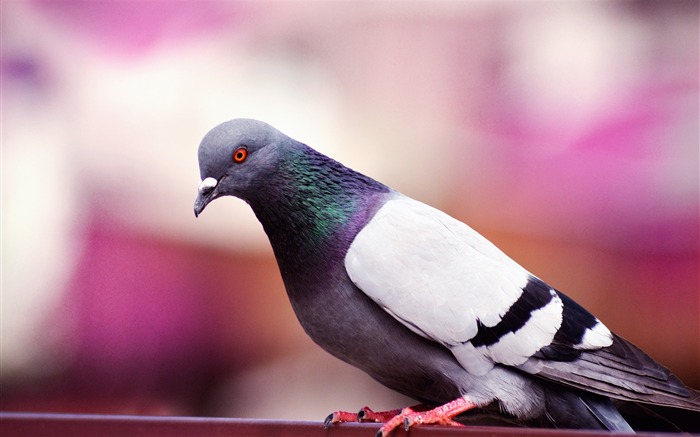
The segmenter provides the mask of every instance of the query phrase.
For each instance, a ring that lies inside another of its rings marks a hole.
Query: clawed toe
[[[423,424],[432,424],[446,426],[463,427],[464,425],[448,417],[440,417],[432,418],[428,421],[425,420],[423,415],[419,412],[415,412],[405,416],[403,420],[403,425],[405,430],[408,431],[411,427]]]
[[[381,423],[386,422],[397,415],[402,411],[398,409],[393,410],[376,412],[365,406],[357,413],[358,421],[362,422]]]
[[[323,428],[328,428],[333,425],[334,421],[333,422],[334,414],[335,413],[331,413],[325,418],[323,426],[325,427]]]
[[[419,411],[409,408],[405,408],[397,415],[386,422],[377,433],[375,437],[386,437],[394,430],[402,425],[407,432],[411,427],[423,424],[437,424],[447,426],[464,426],[453,420],[455,416],[475,407],[475,404],[463,398],[458,399],[433,409],[426,411]]]
[[[324,422],[324,427],[327,428],[337,423],[344,422],[363,422],[384,423],[377,433],[376,437],[386,437],[393,431],[402,426],[407,432],[411,427],[423,424],[436,424],[446,426],[464,426],[453,420],[455,416],[476,406],[475,404],[462,398],[450,402],[433,409],[428,409],[422,405],[407,407],[401,410],[395,410],[376,412],[366,406],[361,409],[356,414],[343,411],[337,411],[327,416]]]
[[[328,415],[324,421],[324,428],[328,428],[336,423],[345,422],[358,422],[360,421],[357,413],[351,413],[343,411],[337,411]]]
[[[375,412],[367,406],[365,406],[356,413],[352,413],[343,411],[336,411],[327,416],[324,421],[324,427],[328,428],[336,423],[347,422],[384,423],[400,414],[403,411],[399,409]]]

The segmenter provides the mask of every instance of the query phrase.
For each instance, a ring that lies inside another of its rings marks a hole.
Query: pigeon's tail
[[[686,432],[695,433],[700,432],[700,412],[686,409],[611,399],[607,397],[577,390],[564,390],[556,386],[546,386],[546,416],[540,426],[560,428],[601,429],[624,433],[645,432]]]
[[[547,409],[544,415],[530,420],[522,419],[504,413],[497,403],[492,404],[466,413],[458,418],[459,422],[464,424],[521,427],[564,428],[579,429],[607,430],[621,433],[652,432],[675,433],[700,433],[700,412],[663,406],[616,400],[582,391],[566,389],[552,385],[545,387]]]
[[[597,396],[587,396],[584,398],[580,397],[581,401],[585,406],[602,425],[609,430],[626,433],[634,433],[634,430],[620,413],[609,398],[605,398]]]
[[[555,386],[546,388],[546,415],[550,425],[556,428],[594,429],[603,429],[630,434],[635,432],[609,398],[576,390],[564,390]]]

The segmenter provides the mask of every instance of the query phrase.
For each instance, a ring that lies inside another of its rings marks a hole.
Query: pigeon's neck
[[[271,180],[266,181],[265,186],[248,200],[269,238],[285,282],[323,273],[342,262],[348,247],[358,232],[372,217],[390,189],[376,181],[352,170],[306,146],[302,146],[288,151]]]

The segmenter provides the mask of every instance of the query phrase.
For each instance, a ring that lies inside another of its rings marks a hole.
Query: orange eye
[[[237,149],[233,153],[232,157],[234,162],[238,163],[242,163],[247,157],[247,153],[248,155],[247,149],[241,147]]]

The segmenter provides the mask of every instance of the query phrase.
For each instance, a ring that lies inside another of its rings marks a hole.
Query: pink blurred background
[[[215,124],[239,116],[258,118],[409,195],[444,210],[480,231],[532,272],[584,304],[616,332],[637,344],[695,388],[700,388],[699,195],[699,9],[697,1],[555,2],[234,2],[28,1],[2,0],[2,410],[205,415],[319,420],[335,409],[394,408],[409,402],[317,348],[303,333],[290,309],[266,236],[245,203],[231,198],[216,201],[197,221],[191,211],[199,179],[195,150],[202,136]]]

